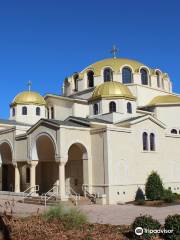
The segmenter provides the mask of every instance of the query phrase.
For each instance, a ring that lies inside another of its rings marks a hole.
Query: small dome
[[[92,96],[90,100],[102,99],[103,98],[107,99],[118,98],[123,98],[133,100],[135,100],[135,98],[132,94],[128,87],[123,84],[119,82],[112,81],[110,82],[106,82],[101,84],[97,86],[93,92]]]
[[[13,106],[19,104],[24,104],[28,105],[32,104],[39,105],[46,105],[46,101],[44,99],[39,93],[30,91],[25,91],[20,93],[14,98],[14,99],[11,105]]]
[[[161,95],[163,96],[158,96],[154,97],[148,105],[149,106],[153,106],[163,104],[174,104],[172,103],[176,104],[179,104],[180,102],[180,98],[179,96],[171,95]]]

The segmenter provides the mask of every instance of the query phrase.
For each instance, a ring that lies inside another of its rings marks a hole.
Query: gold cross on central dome
[[[119,49],[114,45],[113,44],[112,50],[110,52],[113,56],[114,60],[116,57],[118,56],[116,56],[119,51]]]
[[[29,93],[31,91],[32,83],[29,79],[28,83],[28,87]]]

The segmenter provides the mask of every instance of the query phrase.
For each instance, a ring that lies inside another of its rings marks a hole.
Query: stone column
[[[15,187],[14,192],[17,192],[15,193],[20,192],[20,174],[17,163],[15,163],[14,165],[13,163],[15,170]]]
[[[59,165],[59,182],[60,196],[61,200],[66,200],[65,187],[65,162],[60,162]]]
[[[2,166],[3,168],[1,161],[0,163],[0,191],[2,191]]]
[[[36,184],[36,167],[38,163],[38,161],[31,161],[30,164],[30,187],[34,187]]]

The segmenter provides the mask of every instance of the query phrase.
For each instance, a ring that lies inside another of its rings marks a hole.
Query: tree
[[[158,200],[162,199],[163,193],[163,184],[161,179],[157,172],[155,172],[153,171],[149,176],[146,183],[145,188],[145,193],[148,200]]]

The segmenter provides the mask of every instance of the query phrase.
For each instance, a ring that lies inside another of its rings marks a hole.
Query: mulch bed
[[[143,206],[148,207],[148,206],[151,207],[165,207],[169,206],[180,205],[180,199],[176,200],[175,202],[171,203],[167,203],[162,200],[158,200],[150,201],[146,200],[143,205],[139,205],[143,207]],[[130,204],[138,205],[137,202],[133,201],[127,203]]]
[[[56,220],[49,222],[45,221],[41,216],[33,216],[23,219],[11,217],[6,217],[6,223],[8,228],[10,232],[10,239],[15,240],[47,240],[45,239],[52,240],[103,240],[123,240],[132,239],[125,236],[129,231],[129,226],[117,226],[97,224],[88,224],[84,225],[81,229],[66,229],[60,221]],[[0,239],[1,240],[1,236]]]

